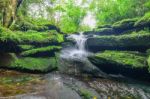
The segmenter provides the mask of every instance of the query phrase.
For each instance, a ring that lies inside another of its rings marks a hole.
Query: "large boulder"
[[[121,75],[135,78],[140,79],[149,79],[150,81],[149,77],[150,79],[150,74],[148,72],[148,68],[146,60],[146,56],[142,54],[137,52],[127,51],[106,51],[98,53],[93,56],[90,56],[89,59],[91,62],[104,72],[108,73],[109,74],[117,74],[115,75],[121,74]]]
[[[128,34],[116,36],[113,35],[109,36],[98,36],[92,37],[87,40],[87,46],[89,50],[94,51],[109,50],[125,50],[140,51],[146,51],[146,49],[148,49],[150,45],[150,34],[149,32],[141,31],[139,32],[133,32],[132,34]]]

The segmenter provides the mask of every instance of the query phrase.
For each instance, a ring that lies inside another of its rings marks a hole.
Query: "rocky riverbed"
[[[90,99],[94,98],[99,99],[106,99],[110,98],[115,99],[149,99],[150,97],[150,89],[149,91],[150,86],[149,84],[145,82],[141,82],[130,79],[124,78],[123,77],[119,78],[114,77],[110,79],[98,78],[92,78],[87,76],[83,77],[75,76],[71,76],[57,73],[53,73],[42,75],[23,73],[12,71],[1,70],[0,74],[1,78],[0,83],[1,83],[0,88],[0,99]]]

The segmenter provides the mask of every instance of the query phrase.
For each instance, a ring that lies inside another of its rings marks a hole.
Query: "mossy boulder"
[[[44,19],[35,19],[37,20],[26,17],[25,19],[19,18],[15,21],[15,23],[11,25],[10,29],[12,30],[23,31],[33,30],[41,32],[42,31],[53,30],[57,30],[55,31],[60,32],[60,29],[54,25],[50,24],[51,23]]]
[[[148,66],[146,60],[146,56],[138,52],[128,51],[106,51],[98,53],[93,56],[90,56],[89,59],[90,61],[104,72],[111,74],[123,74],[121,75],[132,77],[139,78],[143,79],[148,77],[149,75],[148,70]]]
[[[28,57],[24,57],[26,58],[21,58],[17,59],[13,62],[11,64],[9,67],[11,68],[15,68],[19,70],[31,71],[35,72],[33,71],[42,72],[46,72],[51,71],[57,69],[57,61],[55,57],[47,58],[38,58]]]
[[[12,69],[25,72],[31,72],[35,73],[33,72],[42,73],[47,72],[57,69],[58,64],[57,64],[58,62],[56,61],[58,61],[56,57],[55,56],[53,57],[41,57],[37,58],[31,57],[18,57],[14,54],[10,53],[1,53],[2,58],[1,56],[0,61],[0,68],[11,69]]]
[[[139,32],[134,32],[130,34],[119,35],[117,36],[113,35],[109,36],[100,36],[92,37],[87,40],[87,45],[89,50],[95,51],[108,50],[131,50],[146,51],[146,49],[148,49],[150,45],[150,34],[149,32],[141,31]]]
[[[29,49],[31,48],[27,48],[27,46],[30,47],[28,46],[37,47],[41,47],[53,45],[58,45],[62,43],[63,41],[64,43],[64,35],[61,34],[56,32],[57,31],[48,31],[44,32],[30,31],[25,32],[17,31],[12,31],[8,29],[1,27],[0,28],[0,51],[7,52],[18,52],[16,53],[23,51],[21,50]],[[19,46],[21,45],[27,45],[25,46]],[[26,47],[25,49],[22,47]]]

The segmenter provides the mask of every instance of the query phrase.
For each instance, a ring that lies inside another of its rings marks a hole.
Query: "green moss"
[[[21,55],[24,56],[32,55],[42,52],[49,52],[57,50],[59,50],[63,47],[59,46],[47,46],[49,47],[45,47],[37,48],[33,49],[22,52]]]
[[[112,33],[113,31],[113,29],[111,28],[99,28],[94,31],[101,32],[103,33],[104,32]]]
[[[144,16],[138,20],[135,24],[135,26],[144,26],[150,24],[150,12],[149,12],[144,15],[146,16]]]
[[[134,32],[130,34],[126,34],[117,36],[113,35],[109,36],[98,36],[93,38],[89,38],[88,41],[88,45],[91,46],[102,46],[117,47],[129,47],[144,46],[150,46],[150,34],[149,32],[145,32],[141,31],[139,32]]]
[[[35,19],[34,17],[34,19],[29,17],[25,17],[25,20],[33,24],[33,25],[42,26],[46,25],[47,24],[51,24],[51,21],[43,18],[39,18]]]
[[[146,57],[140,54],[138,56],[138,53],[136,52],[120,51],[104,51],[104,52],[96,54],[95,58],[102,59],[104,59],[108,61],[109,62],[111,62],[125,66],[129,66],[133,68],[142,68],[146,66]]]
[[[22,50],[26,50],[33,49],[35,47],[32,45],[18,45]]]
[[[14,33],[8,29],[6,28],[0,27],[0,41],[5,41],[6,42],[8,40],[12,40],[16,42],[19,41],[19,36]]]
[[[13,77],[9,76],[3,77],[0,78],[0,83],[3,84],[7,84],[20,83],[25,83],[34,79],[36,79],[34,77],[27,75],[21,75],[21,77],[16,78],[18,77]]]
[[[83,99],[92,99],[93,97],[92,93],[85,89],[80,89],[79,92],[80,90],[80,95],[81,95]]]
[[[150,55],[147,60],[149,68],[148,69],[150,73]]]
[[[17,59],[11,63],[11,65],[7,67],[14,68],[21,70],[21,69],[23,70],[26,69],[24,70],[37,71],[46,72],[50,70],[56,69],[57,67],[57,61],[54,57],[50,58],[35,58],[28,57],[24,58],[21,58]]]
[[[150,55],[150,49],[147,49],[146,52],[147,55]]]
[[[6,41],[4,42],[10,41],[18,43],[35,43],[33,42],[42,43],[51,43],[55,42],[56,43],[60,43],[64,41],[63,35],[58,33],[54,33],[50,31],[41,32],[33,31],[22,32],[20,31],[11,31],[8,29],[0,27],[0,41]]]
[[[117,22],[112,25],[113,28],[118,29],[127,29],[133,27],[135,22],[139,19],[138,18],[134,18],[132,19],[125,19]]]

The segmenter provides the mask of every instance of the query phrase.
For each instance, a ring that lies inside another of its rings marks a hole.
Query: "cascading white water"
[[[87,39],[85,35],[83,35],[82,31],[79,35],[75,35],[75,34],[69,36],[68,38],[71,38],[75,40],[76,42],[76,47],[79,49],[77,50],[84,51],[85,51],[85,43]]]
[[[73,34],[67,37],[69,39],[73,39],[74,40],[76,44],[75,47],[72,48],[68,48],[63,50],[62,51],[61,57],[67,59],[81,59],[79,60],[84,59],[89,55],[87,54],[89,54],[86,49],[86,47],[85,49],[87,37],[81,32],[78,34]]]

